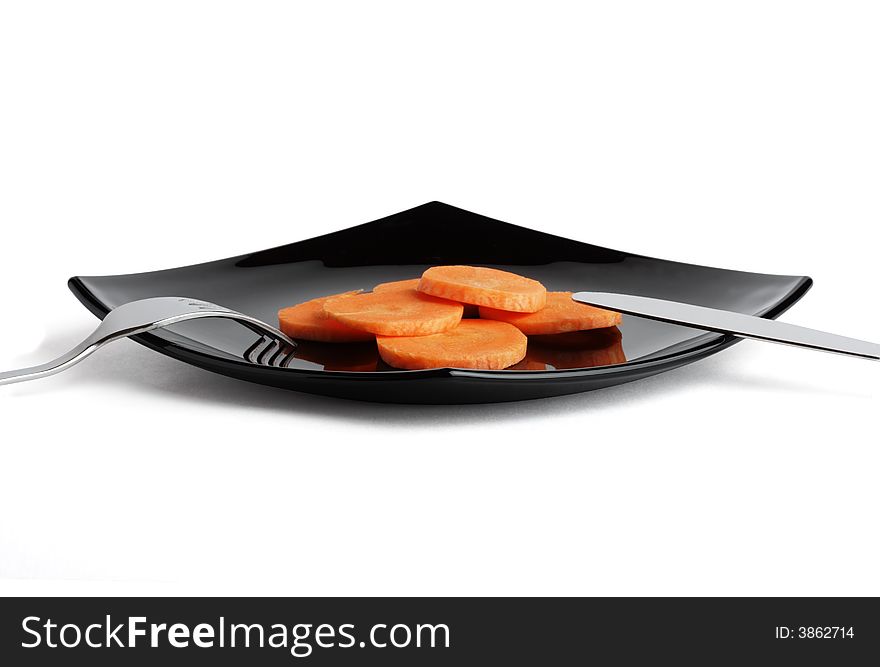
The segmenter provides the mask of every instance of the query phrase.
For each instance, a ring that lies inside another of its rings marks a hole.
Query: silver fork
[[[106,344],[127,337],[143,333],[185,321],[204,318],[222,318],[235,320],[262,336],[245,352],[245,358],[252,363],[286,368],[297,344],[281,331],[258,319],[218,305],[196,299],[181,297],[156,297],[129,302],[110,311],[92,334],[70,351],[50,362],[32,367],[0,373],[0,385],[36,379],[60,372],[76,364]]]

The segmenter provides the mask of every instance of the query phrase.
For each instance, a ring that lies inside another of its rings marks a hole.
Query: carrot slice
[[[445,331],[456,326],[461,319],[463,308],[461,304],[420,293],[412,289],[363,294],[329,300],[324,303],[324,312],[337,321],[349,327],[383,336],[423,336]]]
[[[409,289],[417,289],[420,278],[412,278],[414,279],[409,279],[382,283],[374,287],[372,291],[375,293],[378,292],[399,291]]]
[[[519,330],[509,324],[485,320],[464,320],[456,327],[446,332],[427,336],[411,337],[395,337],[377,336],[377,343],[380,356],[390,366],[403,369],[419,369],[449,367],[498,370],[506,368],[520,361],[526,355],[527,339]]]
[[[548,364],[557,369],[587,368],[625,363],[626,358],[623,350],[621,332],[615,327],[608,328],[529,337],[529,344],[525,362],[532,363]]]
[[[543,309],[533,313],[516,313],[480,306],[480,318],[503,321],[514,325],[527,335],[544,335],[609,327],[619,325],[622,317],[619,313],[598,308],[577,302],[571,299],[572,292],[548,292],[547,303]]]
[[[377,285],[373,288],[373,292],[399,291],[405,289],[418,289],[420,278],[388,282]],[[463,318],[479,318],[479,307],[471,304],[463,304]]]
[[[280,329],[289,336],[296,339],[335,343],[368,341],[373,339],[372,335],[346,326],[326,316],[323,309],[325,302],[331,299],[340,299],[349,298],[359,293],[359,290],[341,294],[321,297],[280,310],[278,314]]]
[[[425,293],[459,302],[518,312],[534,312],[543,308],[546,302],[546,291],[543,285],[537,281],[504,271],[483,267],[461,266],[438,266],[430,268],[423,273],[418,289]]]

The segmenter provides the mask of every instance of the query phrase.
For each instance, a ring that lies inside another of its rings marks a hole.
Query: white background
[[[783,319],[878,341],[877,227],[880,220],[880,14],[874,2],[605,3],[413,2],[36,2],[0,4],[0,321],[0,368],[47,360],[86,334],[96,323],[64,286],[69,275],[137,272],[205,261],[342,229],[435,199],[548,232],[654,256],[752,271],[812,275],[816,287]],[[879,594],[877,364],[748,341],[691,367],[615,389],[529,403],[461,407],[389,406],[340,401],[252,386],[183,365],[125,340],[60,377],[0,389],[0,576],[4,593],[32,593],[738,595]]]

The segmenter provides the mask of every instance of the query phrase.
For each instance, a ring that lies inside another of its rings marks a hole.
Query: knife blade
[[[880,360],[880,345],[874,343],[764,318],[735,312],[657,298],[615,293],[582,291],[574,293],[572,297],[575,301],[623,313],[674,324],[682,325],[719,333],[842,354],[872,360]]]

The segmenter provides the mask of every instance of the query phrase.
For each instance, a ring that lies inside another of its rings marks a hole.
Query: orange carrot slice
[[[348,327],[384,336],[423,336],[445,331],[456,326],[461,319],[463,308],[461,304],[424,294],[412,289],[363,294],[327,300],[324,304],[324,312],[332,318]]]
[[[349,298],[359,293],[359,290],[336,295],[321,297],[280,310],[278,314],[279,320],[279,328],[289,336],[295,339],[337,343],[367,341],[372,340],[373,336],[362,331],[350,328],[326,316],[323,309],[324,303],[330,299],[340,299]]]
[[[514,325],[527,335],[543,335],[609,327],[618,325],[621,321],[621,315],[615,312],[598,308],[577,302],[571,299],[572,292],[548,292],[546,307],[534,313],[516,313],[480,306],[480,318],[507,322]]]
[[[409,279],[383,283],[375,286],[372,292],[378,292],[397,291],[405,289],[418,289],[420,278]],[[463,318],[479,318],[479,307],[471,304],[463,304]]]
[[[430,268],[423,273],[418,289],[422,292],[439,297],[470,304],[518,312],[534,312],[543,308],[546,302],[546,291],[543,285],[537,281],[504,271],[489,268],[466,266],[439,266]]]
[[[412,279],[408,279],[396,281],[386,282],[375,286],[372,291],[375,292],[399,291],[409,289],[417,289],[420,278],[414,278]]]
[[[390,366],[403,369],[419,369],[447,367],[500,370],[519,362],[526,355],[527,339],[518,329],[506,323],[483,320],[464,320],[456,327],[446,332],[427,336],[411,337],[376,337],[380,357]]]

